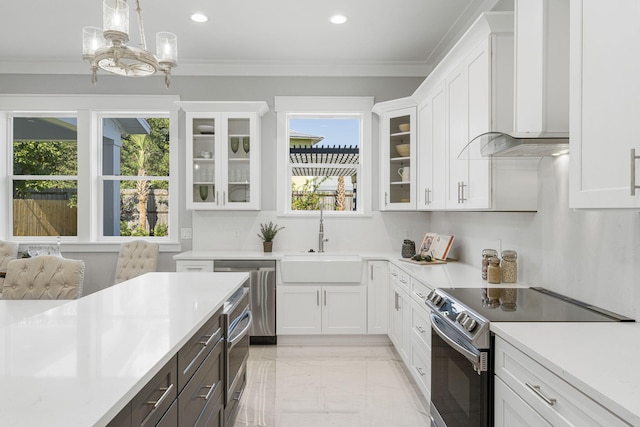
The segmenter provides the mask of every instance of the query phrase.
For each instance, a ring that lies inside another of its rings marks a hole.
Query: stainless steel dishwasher
[[[276,261],[252,260],[214,260],[214,272],[246,272],[250,273],[250,279],[249,283],[250,293],[250,308],[252,315],[253,321],[250,333],[250,344],[277,344],[276,329]]]

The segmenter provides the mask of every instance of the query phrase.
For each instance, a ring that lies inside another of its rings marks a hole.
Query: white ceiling
[[[141,0],[148,49],[155,51],[155,32],[168,31],[178,35],[178,66],[174,75],[356,75],[425,76],[482,11],[501,7],[503,1],[495,0],[196,0]],[[0,73],[87,74],[88,68],[81,58],[81,30],[83,26],[102,26],[102,0],[14,0],[1,2],[0,15]],[[128,0],[131,9],[130,24],[131,45],[139,43],[134,0]],[[189,16],[195,12],[202,12],[209,16],[208,23],[198,24],[190,21]],[[348,15],[348,23],[341,25],[330,24],[329,17],[337,13]]]

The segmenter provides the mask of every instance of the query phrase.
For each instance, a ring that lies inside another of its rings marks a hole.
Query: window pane
[[[133,181],[129,180],[121,181],[105,181],[103,187],[104,194],[103,207],[103,236],[168,236],[168,220],[169,204],[168,181]]]
[[[357,211],[357,176],[359,171],[360,119],[351,117],[325,118],[310,117],[312,118],[292,118],[289,122],[289,156],[291,179],[291,210],[319,210],[321,206],[323,210]]]
[[[169,176],[169,118],[156,118],[126,117],[120,118],[112,117],[102,119],[103,175],[128,176]]]
[[[323,210],[352,211],[357,211],[357,174],[350,175],[335,175],[307,176],[292,176],[292,210],[319,210],[321,206]]]
[[[18,117],[13,119],[13,175],[77,175],[77,118],[37,117]]]
[[[77,181],[32,180],[34,181],[13,181],[13,236],[77,236]]]

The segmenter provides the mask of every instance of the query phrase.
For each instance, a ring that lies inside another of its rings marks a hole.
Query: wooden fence
[[[14,221],[13,232],[14,236],[77,236],[77,207],[71,207],[68,200],[45,200],[23,199],[13,199],[13,215]]]

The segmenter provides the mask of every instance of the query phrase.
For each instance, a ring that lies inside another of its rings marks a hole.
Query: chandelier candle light
[[[156,34],[156,56],[147,50],[140,1],[136,0],[136,10],[138,19],[140,38],[140,48],[125,45],[129,40],[129,7],[126,0],[103,0],[103,29],[95,27],[83,27],[83,59],[90,64],[92,72],[92,83],[97,83],[97,69],[100,68],[108,72],[124,76],[137,77],[149,76],[159,71],[165,72],[165,85],[169,88],[171,69],[177,66],[177,35],[167,32],[160,32]]]

